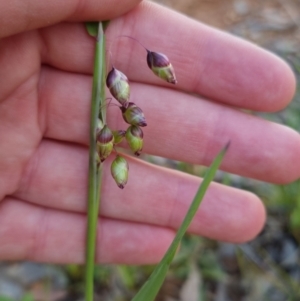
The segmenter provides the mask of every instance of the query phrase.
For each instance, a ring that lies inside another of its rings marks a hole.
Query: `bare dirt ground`
[[[274,47],[283,50],[286,46],[289,50],[295,50],[300,48],[300,0],[181,0],[177,1],[173,0],[154,0],[154,1],[179,11],[200,21],[218,28],[226,30],[250,40],[264,47],[270,48]]]

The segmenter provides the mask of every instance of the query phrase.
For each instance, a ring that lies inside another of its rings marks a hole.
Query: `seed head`
[[[114,142],[115,145],[120,143],[123,139],[125,137],[126,131],[122,130],[115,130],[114,132],[113,130]]]
[[[113,67],[111,71],[107,74],[106,84],[114,98],[123,106],[126,106],[129,100],[130,94],[130,90],[129,83],[128,79],[125,74],[118,70]]]
[[[127,129],[125,137],[127,141],[130,148],[134,153],[135,155],[139,156],[141,151],[142,151],[143,145],[143,132],[141,128],[138,126],[132,125]]]
[[[112,132],[108,127],[107,125],[103,125],[105,126],[100,131],[97,136],[97,149],[101,162],[103,162],[111,153],[113,149],[114,139],[113,133]]]
[[[117,155],[113,162],[112,161],[111,170],[111,174],[119,188],[123,189],[127,183],[128,177],[129,166],[127,161],[122,157],[118,155]]]
[[[177,82],[175,75],[174,69],[167,56],[161,53],[154,52],[147,50],[147,63],[149,67],[153,72],[156,75],[162,79],[170,83],[174,84],[178,83]]]
[[[124,121],[129,124],[143,127],[147,125],[144,115],[143,111],[135,104],[131,102],[129,102],[127,107],[120,107]]]

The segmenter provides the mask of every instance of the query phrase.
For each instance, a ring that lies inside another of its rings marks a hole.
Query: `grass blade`
[[[192,203],[189,208],[187,213],[171,245],[164,256],[160,263],[156,267],[147,281],[142,287],[135,297],[131,301],[150,301],[154,300],[159,290],[162,285],[165,278],[170,265],[175,255],[180,242],[188,228],[200,205],[206,192],[218,169],[224,157],[229,146],[229,142],[221,151],[216,157],[211,165],[207,171],[203,180],[196,194]]]

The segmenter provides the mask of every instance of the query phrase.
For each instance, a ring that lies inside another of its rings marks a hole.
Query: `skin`
[[[93,62],[94,40],[86,34],[82,21],[113,19],[107,31],[107,44],[111,51],[114,65],[128,76],[131,83],[131,100],[144,110],[148,126],[143,129],[145,140],[143,152],[188,162],[208,165],[221,148],[230,140],[231,145],[221,169],[240,175],[274,183],[288,183],[300,177],[300,136],[289,128],[263,120],[243,112],[238,108],[269,112],[283,109],[291,100],[295,90],[295,79],[288,65],[273,55],[245,41],[236,38],[152,3],[129,0],[44,1],[32,0],[1,1],[0,8],[0,142],[0,259],[15,260],[30,260],[59,263],[84,262],[86,214],[89,117]],[[130,171],[128,183],[124,190],[118,189],[110,175],[110,163],[113,158],[109,158],[105,166],[98,234],[97,261],[136,264],[157,262],[168,247],[201,181],[195,177],[129,158]],[[243,242],[254,238],[264,226],[265,209],[258,197],[248,192],[214,183],[210,188],[190,228],[191,233],[229,242]],[[155,77],[147,67],[145,50],[132,40],[123,38],[115,39],[120,35],[131,35],[153,50],[167,54],[175,70],[178,84],[173,86]],[[108,122],[112,129],[127,129],[118,109],[108,109]]]

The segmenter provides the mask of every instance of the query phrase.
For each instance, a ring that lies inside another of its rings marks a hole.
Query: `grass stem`
[[[100,201],[100,193],[102,166],[98,169],[96,159],[96,129],[98,116],[102,121],[104,125],[106,123],[105,106],[101,105],[105,102],[105,77],[106,73],[105,58],[105,38],[102,23],[99,21],[98,32],[96,39],[93,80],[90,123],[90,138],[89,163],[88,206],[87,211],[88,219],[87,223],[86,244],[85,291],[85,301],[93,301],[94,291],[94,273],[96,249],[97,231]]]

